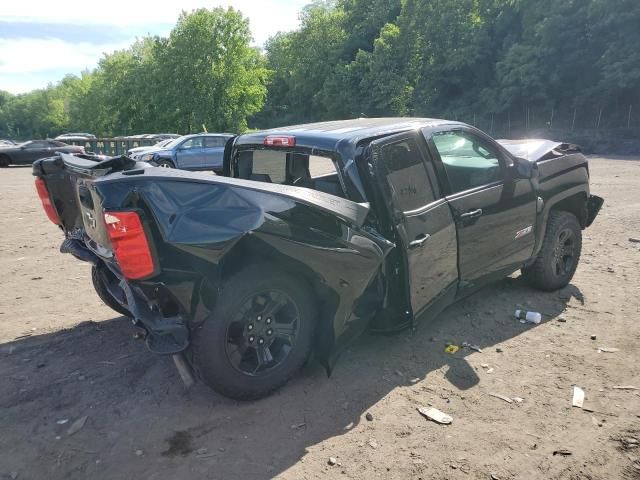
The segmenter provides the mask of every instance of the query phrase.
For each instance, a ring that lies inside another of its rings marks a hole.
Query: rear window
[[[233,173],[235,177],[258,181],[296,186],[313,189],[339,196],[344,196],[337,170],[334,162],[331,158],[327,157],[297,153],[261,149],[242,151],[237,154]]]
[[[249,179],[256,174],[263,178],[253,178],[259,181],[266,181],[270,183],[284,184],[286,181],[286,153],[266,150],[260,150],[246,153],[251,154],[253,162],[253,167]]]

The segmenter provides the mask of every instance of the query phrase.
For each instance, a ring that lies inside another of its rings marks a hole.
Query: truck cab
[[[427,311],[433,316],[456,298],[466,295],[490,281],[517,270],[532,257],[536,245],[538,196],[535,188],[536,164],[513,156],[497,142],[475,128],[457,122],[423,119],[359,119],[276,129],[239,137],[235,142],[227,166],[227,174],[238,178],[310,188],[366,205],[371,209],[365,223],[396,244],[395,251],[387,257],[385,269],[388,276],[384,308],[376,318],[376,329],[387,331],[405,327]]]

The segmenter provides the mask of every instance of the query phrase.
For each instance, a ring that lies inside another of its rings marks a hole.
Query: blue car
[[[234,135],[230,134],[211,134],[207,133],[182,136],[162,147],[152,149],[140,155],[139,160],[151,162],[161,167],[168,168],[175,168],[187,170],[212,170],[218,172],[222,171],[223,165],[223,156],[226,143]]]

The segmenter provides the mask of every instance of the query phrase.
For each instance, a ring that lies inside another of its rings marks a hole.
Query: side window
[[[418,209],[434,201],[435,197],[430,183],[424,162],[415,140],[411,139],[406,139],[397,142],[385,145],[381,148],[380,158],[387,170],[387,179],[393,192],[396,207],[401,211],[406,212]]]
[[[434,144],[441,158],[453,193],[467,190],[494,182],[503,178],[503,171],[500,165],[497,152],[489,145],[481,139],[471,134],[461,131],[436,132],[432,138]]]
[[[338,174],[334,163],[332,159],[328,157],[317,156],[315,155],[309,155],[309,169],[311,178],[314,179],[331,175]]]
[[[28,149],[38,149],[47,148],[48,146],[47,142],[37,141],[33,141],[35,142],[32,142],[25,147]]]
[[[202,137],[197,137],[186,140],[180,147],[182,149],[187,149],[202,148]]]
[[[204,140],[204,144],[206,148],[215,148],[224,147],[227,140],[223,137],[219,137],[207,136]]]

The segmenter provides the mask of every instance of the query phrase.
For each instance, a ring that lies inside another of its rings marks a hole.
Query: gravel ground
[[[559,292],[545,293],[528,289],[515,274],[444,311],[436,320],[422,323],[415,335],[407,332],[392,337],[364,336],[340,360],[331,378],[314,363],[282,390],[260,402],[240,403],[225,399],[199,384],[186,392],[170,359],[153,356],[133,334],[129,321],[102,305],[91,286],[89,266],[57,252],[62,234],[45,218],[35,194],[30,168],[0,169],[0,236],[0,478],[47,479],[257,479],[277,477],[284,479],[346,478],[361,479],[640,479],[640,390],[622,390],[614,386],[640,386],[640,309],[640,243],[629,242],[630,237],[640,238],[640,158],[591,158],[592,191],[606,198],[605,207],[593,226],[584,233],[583,259],[571,285]],[[431,405],[454,417],[452,425],[438,425],[420,416],[416,407]],[[511,316],[518,305],[543,313],[541,325],[522,325]],[[483,352],[464,349],[452,355],[443,351],[448,342],[477,344]],[[586,391],[585,409],[571,407],[573,384]],[[491,394],[524,399],[510,403]],[[618,348],[615,353],[598,352],[598,347]]]

